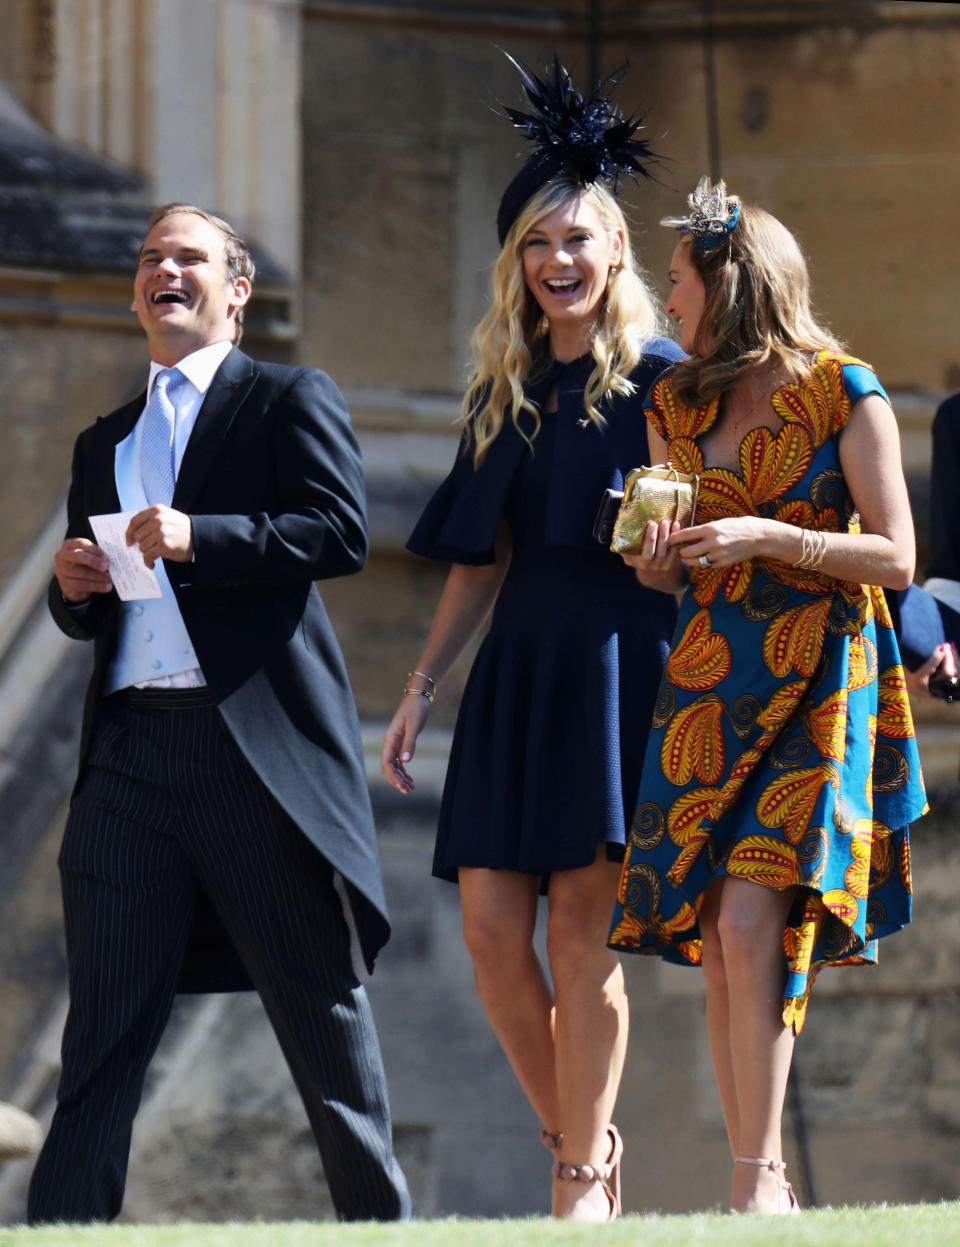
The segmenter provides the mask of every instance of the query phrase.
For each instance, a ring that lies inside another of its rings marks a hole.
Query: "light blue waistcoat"
[[[198,660],[161,560],[157,560],[154,569],[162,591],[162,598],[121,602],[116,653],[107,670],[103,694],[108,695],[116,690],[199,667]],[[121,511],[135,513],[148,506],[140,474],[140,420],[131,432],[115,449],[115,478]]]

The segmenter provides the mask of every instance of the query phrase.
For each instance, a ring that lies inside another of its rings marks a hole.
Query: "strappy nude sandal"
[[[795,1215],[800,1213],[800,1206],[791,1185],[785,1178],[785,1162],[771,1159],[743,1156],[735,1156],[735,1163],[751,1165],[768,1169],[778,1178],[779,1186],[779,1195],[777,1211],[767,1215]]]
[[[562,1145],[563,1139],[563,1132],[551,1132],[543,1128],[540,1132],[539,1138],[545,1147],[552,1152],[557,1152]]]
[[[561,1181],[575,1181],[587,1184],[597,1181],[607,1197],[609,1205],[607,1218],[609,1222],[622,1216],[621,1183],[621,1163],[623,1152],[623,1141],[617,1129],[612,1123],[606,1130],[611,1143],[611,1151],[605,1163],[599,1165],[585,1164],[571,1164],[558,1160],[553,1163],[553,1175]]]

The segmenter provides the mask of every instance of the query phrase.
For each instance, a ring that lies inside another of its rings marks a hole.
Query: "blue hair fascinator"
[[[691,213],[685,217],[666,217],[661,220],[660,225],[674,228],[684,234],[690,233],[692,244],[702,250],[711,250],[721,243],[732,231],[739,221],[740,205],[738,200],[728,200],[724,181],[720,180],[714,186],[705,175],[699,181],[695,189],[687,198]]]
[[[525,70],[512,56],[505,54],[518,71],[530,112],[503,106],[504,115],[536,146],[523,168],[506,189],[497,214],[497,228],[501,246],[522,209],[536,191],[561,172],[571,175],[584,185],[601,180],[616,194],[622,177],[652,176],[647,166],[658,159],[645,140],[635,137],[642,128],[641,118],[624,116],[604,91],[605,85],[621,81],[616,74],[598,84],[586,99],[574,87],[571,76],[555,55],[552,68],[541,78]]]

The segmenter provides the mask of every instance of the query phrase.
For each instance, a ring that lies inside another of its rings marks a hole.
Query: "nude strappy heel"
[[[785,1178],[785,1162],[771,1159],[745,1156],[735,1156],[735,1163],[751,1165],[768,1169],[778,1178],[779,1186],[779,1197],[777,1211],[771,1215],[792,1215],[799,1214],[800,1207],[791,1185]]]
[[[612,1221],[622,1215],[621,1183],[621,1163],[623,1152],[623,1142],[618,1130],[612,1123],[607,1129],[607,1135],[610,1140],[611,1148],[607,1160],[600,1165],[584,1164],[571,1164],[558,1160],[553,1163],[553,1175],[561,1181],[576,1181],[584,1183],[599,1182],[608,1200],[609,1206],[607,1220]],[[547,1146],[552,1146],[544,1140]]]

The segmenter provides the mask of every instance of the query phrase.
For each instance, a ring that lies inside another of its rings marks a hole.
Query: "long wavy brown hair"
[[[701,407],[719,393],[729,390],[743,374],[775,357],[781,361],[794,380],[807,374],[816,351],[842,349],[837,339],[817,321],[810,307],[810,284],[806,262],[794,235],[770,213],[749,204],[741,204],[738,224],[718,246],[707,251],[694,245],[687,234],[680,241],[705,287],[705,302],[690,358],[676,366],[671,378],[671,389],[687,406]]]

